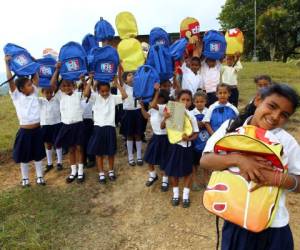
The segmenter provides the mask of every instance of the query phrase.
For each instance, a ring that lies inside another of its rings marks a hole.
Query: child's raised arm
[[[146,110],[144,106],[144,103],[141,101],[139,101],[141,108],[141,112],[143,116],[145,119],[149,119],[150,117],[150,115]]]
[[[33,77],[32,79],[32,83],[37,87],[38,87],[39,81],[39,74],[40,73],[36,72]]]
[[[84,75],[80,77],[83,85],[83,95],[86,97],[90,97],[91,93],[91,86],[93,82],[93,77],[94,77],[93,73],[90,73],[89,76],[89,78],[87,82],[86,83],[85,77]]]
[[[122,86],[121,85],[116,76],[114,79],[114,83],[116,87],[117,87],[120,92],[122,96],[122,98],[123,100],[127,98],[128,96],[126,92]]]
[[[51,79],[50,84],[51,87],[53,91],[56,91],[58,86],[58,82],[57,84],[58,80],[59,72],[61,67],[61,63],[59,62],[57,62],[55,67],[56,67],[55,71]]]
[[[11,60],[11,56],[7,55],[5,57],[6,72],[6,76],[9,83],[9,87],[11,92],[14,92],[16,88],[15,81],[12,79],[13,77],[9,67],[9,61]]]
[[[159,93],[160,84],[158,83],[157,82],[154,86],[155,92],[155,94],[153,99],[151,103],[150,104],[150,108],[158,109],[158,105],[157,105]]]

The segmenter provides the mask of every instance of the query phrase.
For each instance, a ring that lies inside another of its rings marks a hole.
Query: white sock
[[[173,187],[173,198],[179,198],[179,187]]]
[[[83,175],[83,170],[84,164],[80,163],[79,165],[78,163],[78,175]]]
[[[22,163],[20,164],[22,179],[29,179],[29,167],[28,165],[30,164],[26,163]]]
[[[101,180],[105,179],[105,173],[103,172],[99,172],[99,177]]]
[[[136,141],[136,145],[137,155],[137,159],[142,159],[142,141]]]
[[[43,177],[43,174],[42,161],[34,161],[35,166],[36,170],[36,174],[37,178],[42,177]]]
[[[134,159],[133,152],[133,141],[127,140],[127,146],[128,156],[128,160],[130,161]]]
[[[58,164],[62,164],[62,148],[58,148],[57,150],[56,148],[57,162]]]
[[[47,161],[48,165],[52,165],[53,164],[52,157],[52,147],[49,151],[49,149],[46,149],[46,151]]]
[[[167,186],[168,184],[168,176],[163,176],[162,180],[162,184],[163,186]]]
[[[75,176],[77,173],[77,166],[75,165],[71,165],[71,175]]]
[[[149,181],[151,181],[155,178],[156,178],[157,175],[155,171],[149,171]]]
[[[184,187],[183,192],[183,197],[184,201],[185,199],[189,199],[189,197],[190,189],[186,187]]]

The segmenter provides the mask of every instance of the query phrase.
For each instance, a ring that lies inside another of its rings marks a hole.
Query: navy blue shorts
[[[166,161],[168,150],[170,144],[167,135],[159,135],[153,134],[153,135],[148,144],[144,156],[144,161],[152,165],[159,165],[161,170],[164,170],[166,165]]]
[[[87,149],[87,153],[90,155],[105,156],[113,156],[116,154],[117,146],[116,135],[116,131],[115,127],[111,126],[104,126],[102,127],[98,126],[94,126],[94,129],[91,137],[89,141]]]
[[[61,128],[57,136],[55,143],[56,148],[68,148],[72,146],[77,146],[75,145],[83,146],[84,144],[84,127],[83,122],[76,122],[78,123],[70,124],[65,124],[63,123]]]
[[[137,135],[138,136],[142,136],[144,132],[145,128],[145,122],[140,109],[136,110],[124,110],[123,119],[122,117],[120,133],[125,136],[127,137],[129,136],[133,136]]]
[[[193,164],[194,166],[198,166],[201,164],[199,163],[202,156],[202,152],[204,151],[196,151],[194,148],[193,151]]]
[[[49,125],[44,125],[41,127],[43,135],[43,139],[44,143],[49,143],[53,145],[54,145],[58,134],[62,126],[62,123],[57,123],[59,124]]]
[[[13,158],[16,163],[27,163],[33,160],[34,161],[41,161],[46,156],[45,152],[45,148],[43,140],[43,135],[42,131],[40,127],[32,129],[28,129],[20,128],[17,133],[13,149]]]
[[[269,228],[259,233],[254,233],[247,230],[225,220],[222,232],[222,244],[221,249],[224,250],[294,250],[293,239],[291,231],[289,225],[279,228]]]

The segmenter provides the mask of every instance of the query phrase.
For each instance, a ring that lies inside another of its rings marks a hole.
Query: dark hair
[[[165,83],[170,84],[171,84],[170,80],[168,79],[166,80],[162,80],[160,81],[160,85],[167,84]]]
[[[261,89],[259,93],[261,99],[265,99],[267,97],[273,95],[271,94],[276,94],[286,98],[287,99],[292,103],[293,107],[293,114],[300,105],[300,98],[298,94],[293,88],[286,84],[280,84],[275,84],[265,88]],[[249,117],[255,113],[256,107],[253,100],[251,103],[246,106],[244,110],[229,126],[227,130],[227,132],[231,132],[235,131],[238,127],[242,126],[248,117]]]
[[[267,81],[271,83],[269,84],[272,84],[272,80],[270,76],[268,75],[257,75],[256,77],[255,75],[254,81],[255,83],[259,83],[257,82],[261,80],[266,80]]]
[[[166,104],[169,100],[170,99],[169,94],[166,90],[160,90],[159,93],[158,98],[163,98],[164,100],[164,104]]]
[[[216,91],[220,90],[218,89],[222,87],[226,88],[230,95],[231,91],[230,86],[229,85],[224,83],[221,83],[217,85],[216,90]]]
[[[197,91],[194,95],[194,99],[196,99],[198,97],[203,97],[206,101],[207,99],[207,95],[204,91],[201,90]]]
[[[28,80],[29,81],[31,80],[27,77],[19,77],[15,80],[15,84],[18,90],[18,91],[22,92],[22,90],[20,89],[24,88],[24,87]]]
[[[194,55],[191,59],[191,63],[192,61],[197,62],[200,64],[201,64],[201,61],[199,57],[195,56]]]
[[[132,73],[133,75],[134,73],[134,71],[125,71],[127,72],[123,72],[122,76],[122,80],[125,82],[126,82],[128,74]]]
[[[99,91],[101,86],[107,86],[110,90],[110,84],[109,83],[99,82],[98,81],[97,85],[96,89],[97,87],[97,91]]]
[[[187,94],[188,95],[191,97],[191,101],[193,99],[192,92],[190,90],[186,89],[182,89],[178,94],[177,96],[177,100],[179,100],[183,94]]]

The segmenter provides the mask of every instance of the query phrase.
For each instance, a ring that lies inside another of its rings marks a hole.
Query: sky
[[[40,0],[7,0],[1,1],[0,16],[0,72],[5,72],[3,48],[7,43],[14,43],[25,48],[36,58],[42,57],[42,52],[44,48],[52,48],[59,52],[61,46],[70,41],[81,42],[83,37],[88,33],[93,33],[94,26],[101,16],[108,21],[115,27],[115,16],[122,11],[130,11],[136,18],[139,31],[139,34],[148,34],[153,27],[162,27],[168,32],[179,32],[179,27],[181,20],[188,16],[196,18],[200,21],[200,30],[219,29],[220,27],[217,18],[221,10],[221,6],[225,4],[225,0],[156,0],[71,0],[52,0],[48,1]]]

